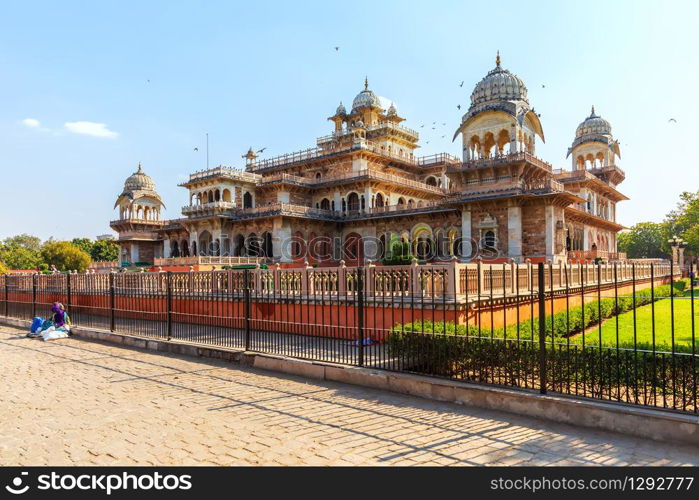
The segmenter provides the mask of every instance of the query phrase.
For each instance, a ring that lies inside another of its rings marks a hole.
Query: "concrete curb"
[[[338,382],[384,390],[430,399],[507,412],[557,422],[614,432],[661,441],[699,446],[699,416],[686,415],[639,407],[559,396],[544,395],[531,391],[510,389],[441,379],[418,375],[303,360],[267,354],[204,346],[182,342],[158,340],[114,333],[100,330],[75,327],[73,332],[76,337],[113,343],[125,346],[193,357],[202,357],[221,360],[265,370],[296,375],[308,378]],[[8,318],[0,318],[0,324],[26,328],[29,322]]]

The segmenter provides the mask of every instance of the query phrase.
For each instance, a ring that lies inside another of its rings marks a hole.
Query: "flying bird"
[[[198,152],[198,147],[194,147],[193,151],[196,152]]]
[[[461,105],[459,105],[461,104],[457,105],[457,109],[461,110],[459,109],[461,109]]]
[[[426,144],[429,144],[430,141],[426,141]]]
[[[464,81],[461,81],[460,85],[458,86],[463,87]]]
[[[334,49],[337,51],[339,51],[339,46],[335,46]]]
[[[675,122],[676,124],[677,120],[673,118],[671,118],[667,121],[670,122]]]
[[[424,124],[423,124],[419,126],[421,127],[419,128],[424,128]]]
[[[440,136],[443,138],[446,136],[444,135]]]
[[[442,123],[443,126],[447,125],[445,124],[447,123]]]
[[[545,88],[545,86],[546,85],[542,84],[542,88]]]
[[[260,153],[264,152],[265,148],[266,149],[268,148],[264,147],[260,149],[255,152]]]

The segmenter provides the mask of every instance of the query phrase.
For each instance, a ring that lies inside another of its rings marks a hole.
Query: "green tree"
[[[618,249],[622,252],[626,252],[628,258],[666,258],[667,254],[664,250],[664,243],[667,239],[667,230],[664,224],[660,224],[649,222],[641,222],[631,227],[630,230],[619,233],[618,238]]]
[[[106,262],[116,261],[119,256],[119,245],[114,240],[108,239],[106,240],[98,240],[93,245],[91,253],[91,257],[93,261]]]
[[[0,262],[0,276],[1,274],[5,274],[8,272],[8,268],[5,266],[3,262]]]
[[[88,267],[91,261],[90,256],[85,252],[68,241],[51,241],[44,244],[41,251],[41,255],[45,263],[49,265],[55,265],[60,271],[76,270],[83,273]]]
[[[41,241],[39,238],[25,233],[11,237],[6,238],[3,242],[4,245],[11,247],[19,247],[24,248],[31,251],[40,251],[41,247]]]
[[[74,238],[71,242],[73,245],[79,248],[89,255],[91,255],[94,243],[91,239],[87,238]]]
[[[694,255],[699,255],[699,191],[694,193],[690,192],[683,192],[680,196],[680,201],[676,209],[670,212],[666,218],[666,223],[668,227],[668,237],[678,236],[685,240],[688,244],[685,251]]]
[[[41,256],[39,251],[30,249],[13,243],[9,245],[0,242],[0,259],[5,265],[11,269],[28,270],[35,269],[41,261]]]

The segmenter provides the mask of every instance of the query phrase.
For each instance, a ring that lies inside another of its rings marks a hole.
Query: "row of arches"
[[[222,190],[217,188],[215,189],[211,189],[204,191],[191,193],[190,202],[191,205],[201,205],[220,201],[227,202],[232,202],[232,195],[229,189],[225,188]],[[242,195],[243,208],[253,208],[253,195],[247,191]]]
[[[502,128],[498,133],[487,132],[481,136],[474,134],[469,140],[466,150],[467,160],[472,160],[497,157],[522,151],[534,154],[534,136],[526,134],[519,129],[516,140],[510,137],[510,132]]]
[[[346,196],[341,198],[341,203],[340,212],[344,214],[355,214],[367,209],[365,195],[354,192],[349,192]],[[383,208],[389,206],[389,196],[381,192],[372,195],[370,208]],[[421,200],[415,201],[414,199],[401,196],[396,202],[396,206],[419,207],[424,206],[425,202]],[[324,198],[316,203],[316,208],[324,210],[336,211],[336,206],[335,201],[327,198]]]
[[[155,206],[148,206],[136,204],[130,204],[132,205],[120,207],[120,219],[133,219],[155,221],[160,221],[160,208]]]
[[[170,257],[206,256],[225,256],[274,257],[274,253],[271,232],[264,232],[259,235],[253,231],[247,235],[238,234],[231,238],[214,238],[209,231],[204,231],[199,234],[198,239],[190,242],[186,238],[180,241],[170,240]]]
[[[601,152],[599,152],[594,155],[590,153],[584,156],[582,155],[577,156],[576,161],[576,168],[579,170],[596,169],[605,167],[605,155]]]

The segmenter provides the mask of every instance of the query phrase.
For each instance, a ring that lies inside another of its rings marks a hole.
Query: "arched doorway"
[[[345,236],[343,250],[343,257],[345,261],[360,262],[363,260],[363,244],[361,236],[356,233],[351,233]]]
[[[170,250],[171,257],[175,258],[180,256],[178,241],[171,241],[170,245],[171,251]]]
[[[259,238],[255,233],[251,233],[248,237],[246,241],[247,255],[252,257],[256,257],[260,256],[261,250],[261,243]]]
[[[213,245],[211,233],[205,230],[199,236],[199,241],[198,248],[199,246],[200,255],[214,255],[213,250]]]
[[[264,256],[268,258],[274,257],[273,253],[273,249],[272,234],[269,232],[264,232],[262,235],[262,251]]]
[[[234,256],[246,256],[245,242],[245,238],[242,234],[238,234],[234,241]]]

